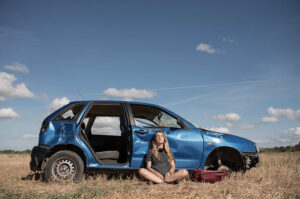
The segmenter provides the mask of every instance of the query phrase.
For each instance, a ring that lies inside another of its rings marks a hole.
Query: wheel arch
[[[210,152],[205,161],[205,169],[209,168],[213,168],[215,169],[220,166],[220,162],[218,162],[219,158],[221,160],[221,164],[225,165],[229,167],[234,171],[245,170],[245,166],[243,157],[242,156],[239,151],[234,148],[226,146],[224,146],[216,148]]]
[[[86,158],[84,152],[77,146],[70,144],[66,144],[62,145],[58,145],[52,148],[50,152],[47,156],[46,159],[49,158],[56,153],[60,151],[65,150],[71,151],[75,153],[80,156],[84,164],[84,170],[86,170]],[[46,160],[43,161],[46,162]]]

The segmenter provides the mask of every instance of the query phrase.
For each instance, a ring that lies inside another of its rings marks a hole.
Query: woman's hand
[[[169,177],[171,174],[171,172],[168,172],[167,174],[166,172],[165,179]]]
[[[166,179],[159,173],[157,173],[157,176],[163,180]]]
[[[147,161],[146,168],[148,170],[152,173],[158,177],[162,180],[164,181],[165,178],[159,173],[155,171],[155,170],[151,168],[151,161]]]

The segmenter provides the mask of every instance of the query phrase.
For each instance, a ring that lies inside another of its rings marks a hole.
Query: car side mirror
[[[189,129],[189,127],[179,116],[177,119],[177,123],[180,127],[181,125],[181,128],[185,129]]]

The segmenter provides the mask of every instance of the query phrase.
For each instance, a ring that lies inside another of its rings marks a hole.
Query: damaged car
[[[186,169],[192,172],[195,168],[213,170],[244,171],[252,167],[256,166],[259,162],[258,150],[255,143],[247,139],[232,135],[210,131],[202,128],[198,128],[188,121],[171,111],[156,105],[145,103],[121,101],[76,101],[68,104],[48,116],[43,122],[40,130],[38,146],[33,147],[31,155],[30,167],[32,171],[43,171],[47,181],[53,180],[58,181],[70,181],[79,182],[86,172],[95,171],[135,172],[140,168],[145,166],[144,158],[149,148],[152,137],[159,129],[167,135],[170,147],[175,157],[176,169]]]

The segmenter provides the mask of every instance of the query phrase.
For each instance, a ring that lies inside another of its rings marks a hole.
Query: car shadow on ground
[[[105,172],[91,172],[93,173],[88,173],[81,179],[84,180],[88,180],[90,179],[95,180],[100,177],[100,178],[104,178],[107,180],[131,180],[135,178],[142,180],[141,179],[136,173],[127,173],[125,174]],[[45,178],[45,176],[43,172],[31,172],[25,176],[21,177],[21,180],[28,181],[36,181],[47,182]]]
[[[21,180],[25,180],[34,181],[32,180],[37,181],[45,181],[45,178],[44,173],[40,172],[30,172],[29,174],[23,177],[21,177]]]

